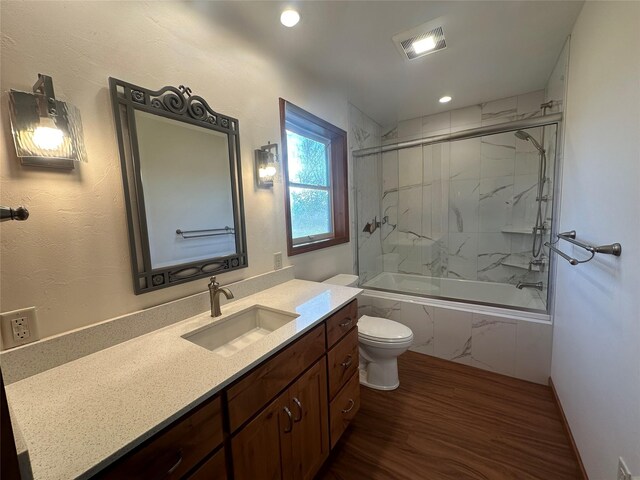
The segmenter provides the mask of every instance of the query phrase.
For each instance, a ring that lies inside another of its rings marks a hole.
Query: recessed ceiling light
[[[290,9],[286,9],[288,10],[283,11],[281,15],[280,20],[283,25],[287,27],[292,27],[296,25],[300,20],[300,14],[296,10]]]
[[[452,99],[452,97],[450,96],[444,96],[439,99],[440,104],[441,103],[447,103],[451,101]]]
[[[413,42],[412,45],[414,52],[418,55],[425,52],[432,50],[436,47],[436,43],[432,35],[426,38],[419,40]]]

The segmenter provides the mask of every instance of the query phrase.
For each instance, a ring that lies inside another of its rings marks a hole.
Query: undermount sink
[[[277,310],[259,305],[256,305],[231,315],[211,325],[206,326],[182,336],[182,338],[224,357],[229,357],[263,338],[298,317],[298,314]]]

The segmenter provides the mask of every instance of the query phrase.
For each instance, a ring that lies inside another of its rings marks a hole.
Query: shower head
[[[540,144],[528,133],[521,130],[519,130],[515,132],[515,136],[521,140],[530,141],[540,153],[544,153],[544,150]]]

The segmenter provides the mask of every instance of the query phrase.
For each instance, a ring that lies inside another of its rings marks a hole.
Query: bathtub
[[[448,299],[461,302],[541,313],[546,313],[544,297],[546,293],[530,288],[517,289],[514,285],[509,284],[445,278],[437,278],[418,275],[384,272],[365,282],[361,287],[365,288],[430,297],[438,299]]]
[[[359,313],[395,320],[411,328],[414,334],[414,341],[410,349],[415,352],[430,355],[486,370],[546,385],[550,374],[552,336],[552,325],[550,316],[544,313],[544,303],[538,291],[529,289],[518,290],[513,285],[450,279],[434,279],[417,275],[383,273],[361,285],[364,291],[359,300]]]

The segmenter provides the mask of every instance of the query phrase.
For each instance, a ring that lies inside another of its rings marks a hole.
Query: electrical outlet
[[[280,252],[276,252],[273,257],[274,263],[274,270],[277,270],[282,269],[282,253]]]
[[[13,335],[14,341],[21,341],[29,338],[30,336],[29,324],[28,323],[26,317],[19,317],[11,320],[11,324]]]
[[[4,313],[0,313],[0,337],[2,340],[2,346],[4,350],[35,341],[39,339],[37,324],[36,312],[35,307],[28,308]]]
[[[622,457],[619,457],[619,459],[617,471],[617,480],[632,480],[631,474]]]

